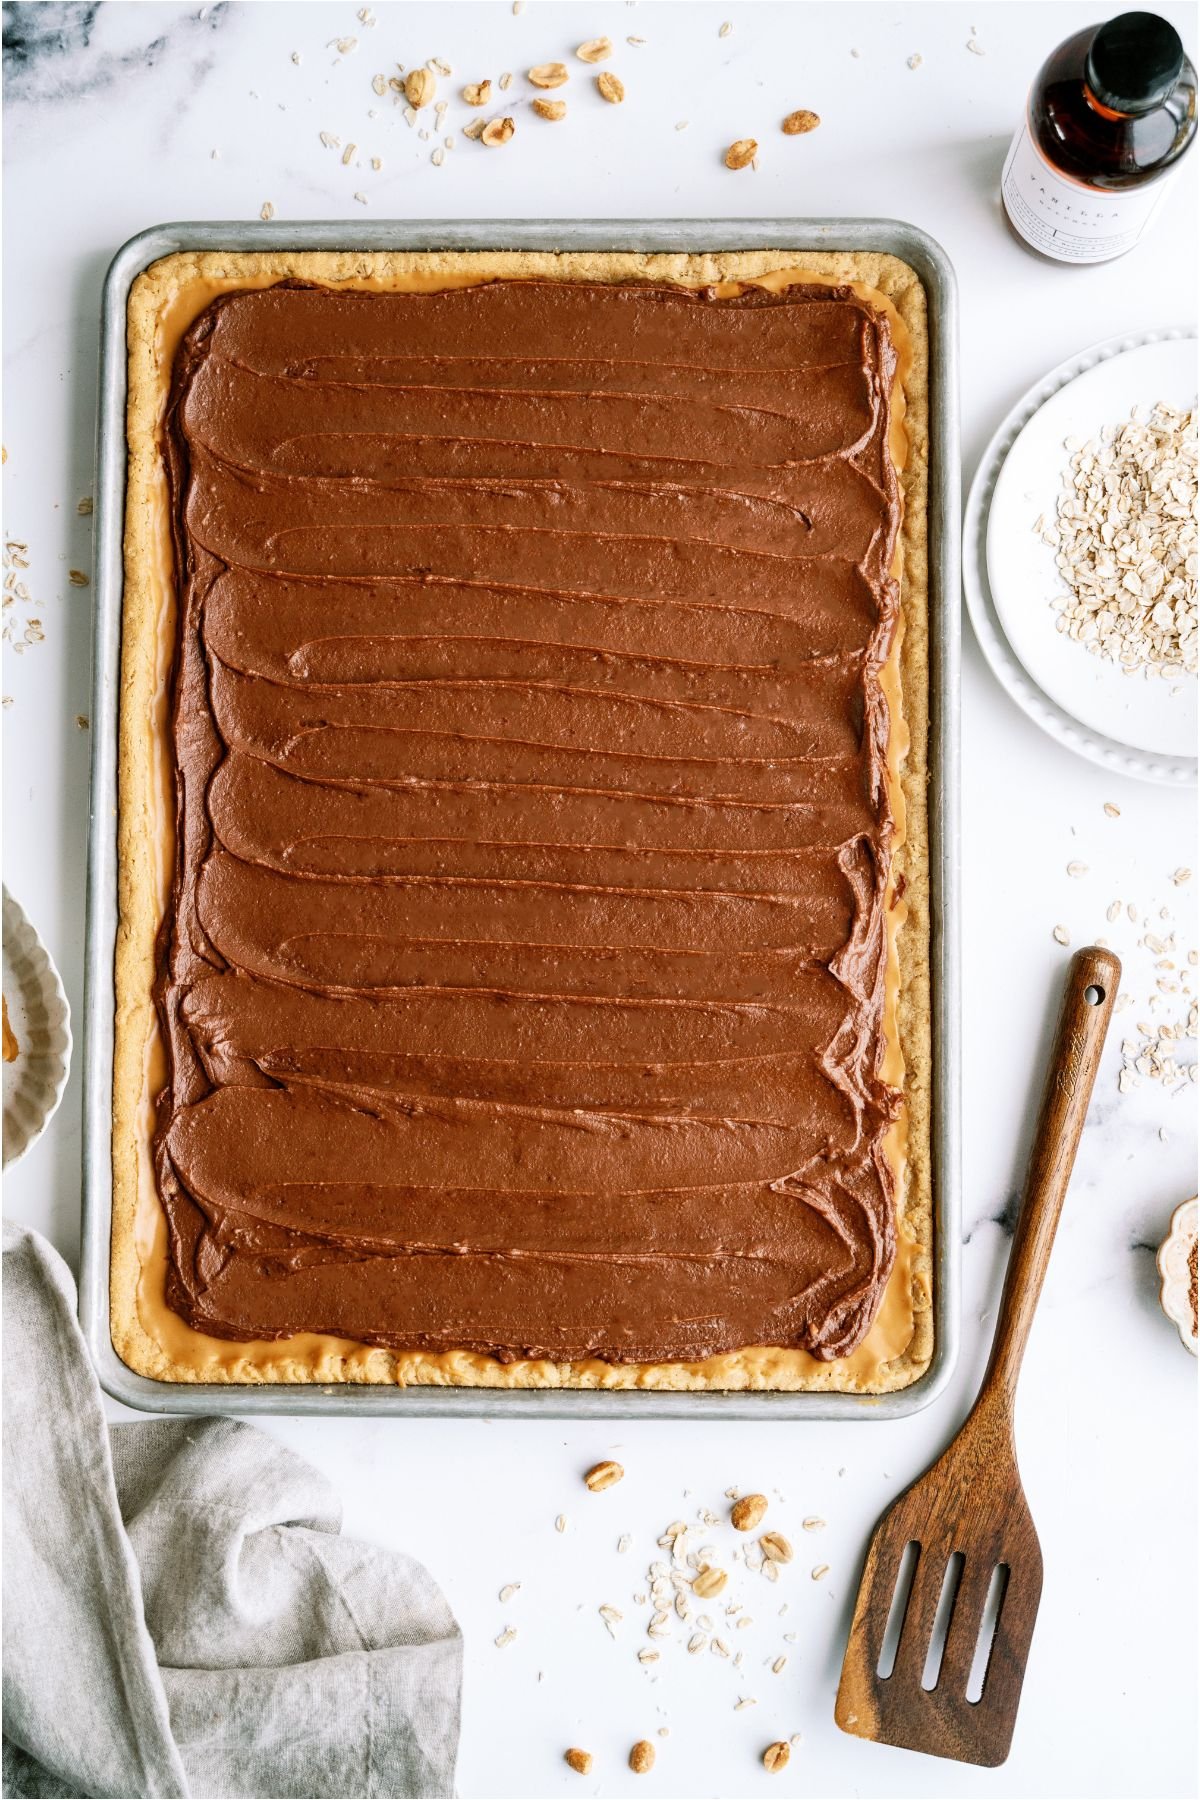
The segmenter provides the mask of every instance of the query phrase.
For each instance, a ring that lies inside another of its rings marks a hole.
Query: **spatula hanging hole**
[[[970,1704],[977,1704],[983,1695],[992,1651],[1009,1579],[1009,1566],[1001,1563],[993,1571],[983,1611],[974,1655],[966,1689],[966,1698]]]
[[[919,1542],[912,1540],[906,1544],[900,1560],[893,1596],[876,1671],[879,1679],[886,1679],[892,1675],[896,1659],[901,1632],[906,1614],[921,1548]]]
[[[1101,987],[1093,984],[1085,989],[1084,998],[1089,1005],[1098,1006],[1102,1004],[1105,998],[1105,990]]]
[[[955,1551],[949,1558],[946,1567],[922,1677],[922,1687],[931,1691],[936,1687],[940,1674],[947,1636],[961,1579],[965,1559],[963,1553]]]

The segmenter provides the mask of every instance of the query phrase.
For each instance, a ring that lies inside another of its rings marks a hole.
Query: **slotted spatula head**
[[[1042,1554],[1022,1488],[1007,1420],[986,1404],[976,1412],[950,1448],[884,1515],[870,1544],[847,1649],[835,1711],[836,1722],[848,1733],[969,1763],[996,1767],[1008,1756],[1042,1584]]]

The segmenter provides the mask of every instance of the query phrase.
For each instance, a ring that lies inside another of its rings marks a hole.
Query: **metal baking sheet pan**
[[[532,1418],[890,1419],[917,1411],[942,1392],[957,1353],[960,1301],[958,790],[960,528],[956,284],[950,263],[938,243],[911,225],[886,219],[794,218],[714,221],[317,222],[286,227],[256,223],[175,223],[152,227],[130,240],[114,257],[103,293],[99,408],[92,760],[89,829],[84,1055],[81,1320],[103,1387],[116,1399],[144,1411]],[[126,450],[126,307],[132,281],[150,263],[178,251],[284,250],[589,250],[630,252],[839,249],[895,253],[919,273],[929,302],[931,369],[931,466],[930,471],[932,1019],[933,1033],[934,1356],[926,1374],[906,1389],[882,1396],[823,1393],[526,1390],[160,1383],[132,1373],[117,1356],[110,1339],[111,1106],[114,1030],[114,954],[117,926],[117,786]]]

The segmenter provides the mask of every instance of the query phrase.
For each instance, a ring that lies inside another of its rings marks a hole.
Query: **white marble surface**
[[[268,1426],[327,1471],[345,1496],[347,1530],[417,1550],[445,1584],[467,1634],[461,1789],[466,1796],[645,1791],[677,1796],[759,1793],[761,1747],[799,1730],[805,1739],[772,1794],[1177,1796],[1194,1791],[1195,1369],[1157,1307],[1152,1248],[1195,1181],[1193,1093],[1117,1092],[1115,1044],[1103,1070],[1026,1366],[1018,1432],[1025,1480],[1044,1546],[1047,1579],[1014,1748],[1002,1772],[971,1771],[841,1737],[830,1712],[858,1559],[872,1518],[957,1425],[983,1364],[1054,991],[1066,959],[1050,932],[1061,921],[1077,943],[1105,931],[1128,959],[1138,1018],[1153,976],[1133,925],[1104,922],[1112,897],[1173,911],[1182,943],[1196,942],[1190,889],[1171,886],[1170,871],[1195,859],[1192,800],[1106,776],[1041,736],[992,683],[968,634],[964,670],[964,1349],[951,1390],[931,1411],[904,1423],[784,1428],[285,1421]],[[999,222],[998,169],[1038,57],[1100,10],[1088,4],[790,5],[530,2],[519,17],[497,4],[377,6],[372,28],[347,4],[15,6],[7,104],[5,536],[30,546],[16,635],[40,618],[45,638],[4,659],[6,878],[49,940],[75,1004],[80,1003],[88,734],[89,598],[66,574],[88,566],[90,527],[75,505],[91,488],[98,301],[104,268],[117,245],[145,224],[169,218],[253,218],[272,201],[282,241],[292,218],[860,213],[907,216],[942,240],[961,277],[965,474],[1001,415],[1038,374],[1093,340],[1190,316],[1196,275],[1196,153],[1148,242],[1123,262],[1081,271],[1047,267],[1022,253]],[[671,1646],[653,1673],[637,1664],[633,1595],[662,1525],[721,1499],[729,1484],[780,1491],[771,1519],[799,1542],[799,1556],[776,1588],[753,1587],[743,1669]],[[516,79],[517,138],[498,154],[461,141],[441,166],[369,79],[394,63],[446,58],[459,82],[557,57],[601,31],[613,36],[629,99],[620,110],[601,104],[577,66],[567,125],[539,125]],[[79,1071],[50,1133],[7,1183],[6,1206],[74,1256],[78,1239]],[[603,1497],[583,1492],[579,1472],[609,1453],[625,1462],[626,1482]],[[666,1724],[654,1776],[639,1783],[623,1765],[629,1744]],[[719,152],[747,133],[763,143],[759,171],[725,172]],[[775,121],[801,104],[823,115],[818,133],[785,141]],[[560,1762],[570,1742],[595,1751],[595,1772],[583,1783]],[[323,129],[359,146],[353,168],[318,140]],[[627,1615],[613,1643],[595,1612],[602,1601]],[[818,1544],[798,1528],[810,1512],[830,1521]],[[785,1648],[791,1660],[779,1676],[762,1663]],[[492,1646],[504,1623],[519,1628],[509,1648]],[[1190,38],[1189,8],[1164,7]]]

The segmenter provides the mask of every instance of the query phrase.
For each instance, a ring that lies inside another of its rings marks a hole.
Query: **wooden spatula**
[[[868,1551],[841,1677],[834,1717],[844,1732],[977,1765],[997,1766],[1008,1756],[1042,1584],[1042,1554],[1017,1467],[1013,1421],[1016,1386],[1028,1334],[1040,1293],[1120,980],[1121,966],[1116,956],[1093,946],[1079,951],[1072,960],[986,1375],[974,1408],[952,1445],[890,1508],[878,1525]]]

